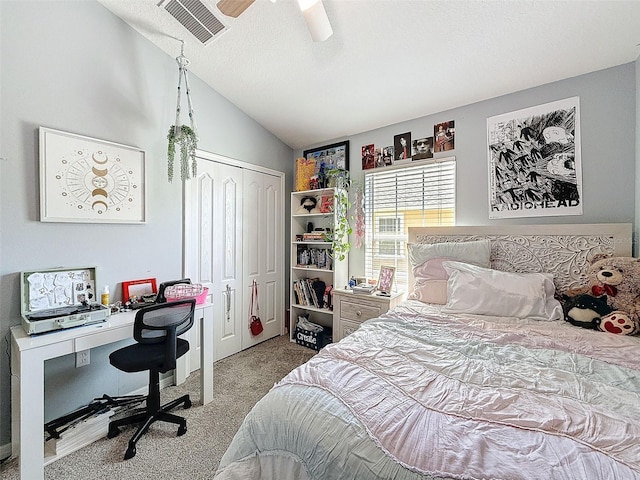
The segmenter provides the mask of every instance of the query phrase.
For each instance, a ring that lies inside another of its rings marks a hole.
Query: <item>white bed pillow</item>
[[[448,296],[446,304],[441,310],[446,313],[463,313],[509,317],[526,318],[538,320],[561,320],[563,316],[561,304],[554,297],[555,288],[552,275],[547,273],[529,273],[525,274],[505,272],[479,267],[474,265],[451,261],[444,261],[443,266],[449,275],[448,284]]]
[[[415,280],[414,287],[408,298],[419,300],[426,303],[443,304],[447,303],[447,283],[448,275],[442,266],[443,261],[451,260],[466,262],[484,267],[490,267],[490,239],[476,241],[462,242],[450,242],[430,244],[408,244],[409,258]]]

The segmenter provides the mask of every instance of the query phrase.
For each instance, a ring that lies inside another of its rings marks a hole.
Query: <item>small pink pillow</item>
[[[447,281],[449,277],[442,264],[445,261],[451,260],[446,258],[433,258],[416,267],[413,272],[415,279],[414,291],[409,296],[409,298],[419,300],[426,303],[443,304],[447,304]]]
[[[408,254],[415,281],[414,290],[410,293],[409,298],[419,300],[426,303],[447,304],[447,281],[449,276],[442,264],[444,261],[451,260],[468,263],[484,267],[490,267],[490,259],[491,245],[489,239],[464,242],[449,242],[429,244],[408,244]]]

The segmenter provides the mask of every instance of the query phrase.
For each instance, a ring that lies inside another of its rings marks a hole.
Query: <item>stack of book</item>
[[[353,287],[353,293],[358,294],[368,294],[366,295],[372,294],[375,290],[375,286],[364,283],[362,283]]]
[[[303,241],[326,241],[326,232],[322,231],[312,231],[314,232],[307,233],[303,233]]]

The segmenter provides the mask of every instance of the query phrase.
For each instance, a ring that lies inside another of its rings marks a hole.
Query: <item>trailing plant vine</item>
[[[327,172],[329,179],[329,185],[336,187],[335,196],[335,222],[332,234],[330,240],[332,244],[333,257],[340,261],[344,260],[350,249],[349,236],[352,232],[352,228],[350,224],[348,213],[351,204],[349,200],[349,187],[351,183],[348,170],[340,169],[332,169]]]
[[[179,127],[171,126],[167,135],[168,143],[168,178],[169,182],[173,181],[176,146],[179,146],[180,156],[180,171],[182,180],[189,179],[191,174],[194,178],[197,173],[197,162],[195,156],[195,152],[197,148],[197,135],[193,129],[185,124]],[[189,167],[189,160],[191,160],[191,167]]]

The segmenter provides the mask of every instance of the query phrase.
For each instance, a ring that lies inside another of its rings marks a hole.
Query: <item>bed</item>
[[[380,317],[367,321],[352,334],[337,343],[329,345],[274,386],[249,413],[220,462],[216,480],[431,479],[640,479],[640,338],[578,328],[557,317],[557,307],[547,295],[539,306],[553,318],[537,318],[536,310],[516,316],[457,311],[450,300],[458,295],[473,294],[477,277],[460,290],[451,279],[465,278],[466,261],[444,261],[442,265],[449,274],[446,304],[409,299]],[[489,241],[489,268],[509,281],[521,273],[535,274],[521,278],[542,278],[543,288],[548,288],[547,280],[552,277],[552,294],[583,284],[586,265],[597,254],[631,256],[631,226],[627,224],[467,227],[410,229],[411,264],[414,268],[416,252],[433,252],[433,247],[464,248],[471,244],[485,245]],[[510,284],[496,297],[495,292],[482,296],[499,308],[510,305]],[[420,280],[410,273],[412,298]]]

